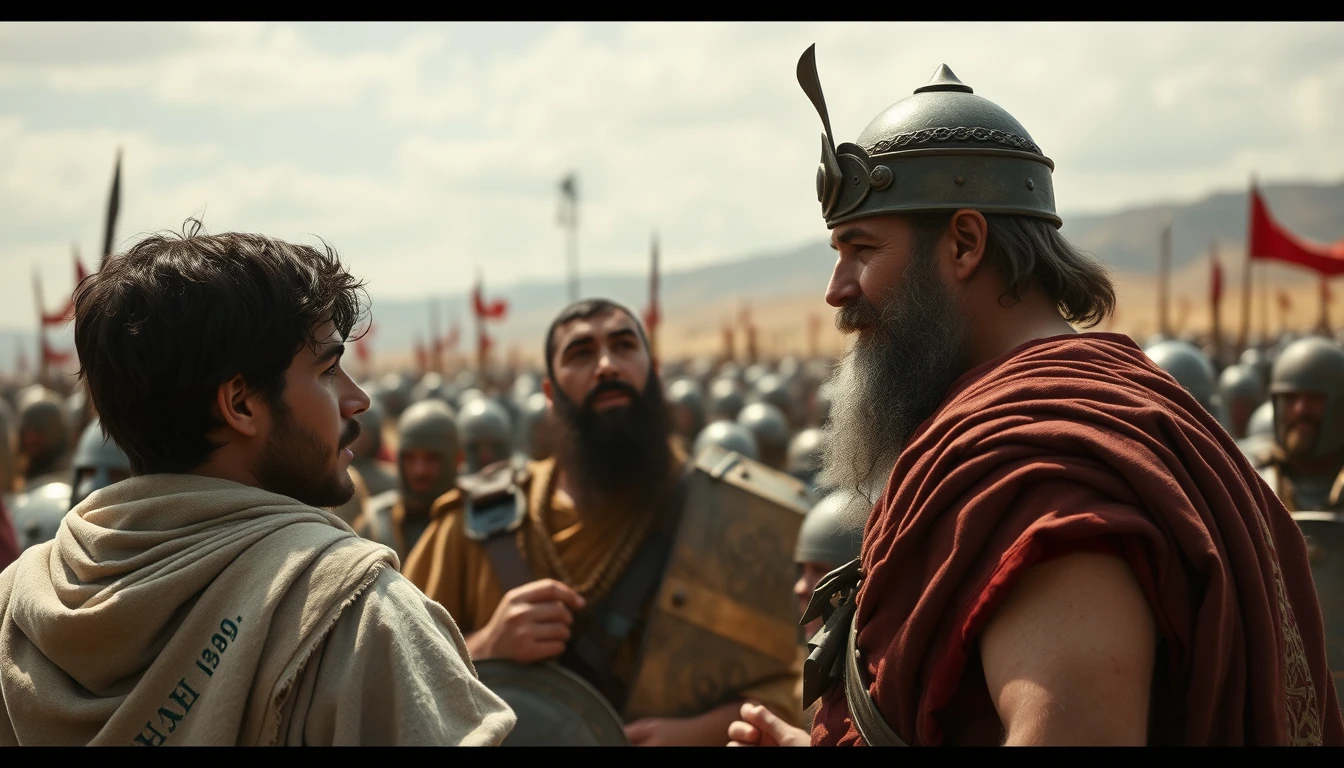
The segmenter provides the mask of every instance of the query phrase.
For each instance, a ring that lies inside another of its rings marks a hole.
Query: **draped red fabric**
[[[858,643],[875,703],[894,730],[910,744],[935,745],[957,727],[948,706],[976,690],[987,700],[978,660],[977,635],[1026,569],[1069,551],[1111,549],[1125,558],[1148,597],[1161,636],[1150,739],[1154,744],[1237,745],[1317,743],[1344,744],[1344,724],[1326,659],[1322,619],[1300,529],[1214,418],[1124,335],[1088,332],[1037,340],[962,376],[937,412],[920,426],[899,459],[865,529],[862,560],[865,578],[858,597]],[[812,731],[815,744],[857,744],[841,685],[827,692]]]
[[[1344,275],[1344,239],[1329,245],[1309,243],[1294,236],[1273,219],[1258,190],[1253,187],[1250,194],[1249,254],[1252,259],[1276,260],[1300,265],[1324,275]]]

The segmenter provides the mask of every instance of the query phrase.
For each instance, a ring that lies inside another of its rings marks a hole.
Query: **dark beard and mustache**
[[[916,248],[903,278],[883,301],[881,311],[862,297],[840,308],[836,315],[836,327],[843,332],[868,331],[856,340],[828,381],[832,399],[820,481],[824,486],[855,490],[875,503],[899,455],[919,425],[937,410],[953,382],[966,370],[968,329],[950,293],[937,278],[935,243]]]
[[[611,502],[636,506],[660,494],[668,477],[672,457],[670,445],[670,422],[659,377],[651,371],[641,395],[632,385],[613,380],[601,382],[585,396],[582,404],[576,404],[555,385],[554,403],[557,462],[571,475],[584,498],[576,500],[585,506],[597,507]],[[630,405],[599,412],[593,408],[597,397],[610,392],[622,392],[631,399]]]
[[[254,468],[254,474],[263,489],[290,497],[313,507],[337,507],[349,501],[356,490],[348,473],[341,469],[335,455],[339,449],[351,445],[358,437],[362,428],[355,419],[348,420],[336,450],[331,450],[319,436],[300,425],[282,401],[273,406],[274,428]]]

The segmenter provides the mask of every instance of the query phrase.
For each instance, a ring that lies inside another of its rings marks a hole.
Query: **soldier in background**
[[[1188,342],[1177,340],[1166,340],[1145,349],[1145,353],[1161,368],[1167,372],[1211,414],[1226,426],[1226,421],[1221,400],[1218,396],[1218,378],[1212,363],[1201,350]]]
[[[759,460],[759,452],[754,435],[748,429],[733,421],[715,421],[701,430],[692,447],[692,457],[699,456],[709,446],[713,445],[735,452],[753,460]]]
[[[1218,385],[1223,407],[1227,417],[1228,431],[1234,438],[1239,440],[1246,437],[1248,423],[1255,410],[1264,400],[1264,387],[1257,374],[1251,367],[1240,364],[1234,364],[1224,369],[1220,375]]]
[[[821,499],[806,516],[798,535],[794,558],[799,575],[792,592],[797,599],[800,618],[805,612],[817,584],[823,577],[841,566],[859,557],[863,533],[862,523],[871,504],[868,499],[851,490],[837,490]],[[822,627],[822,620],[818,617],[802,625],[802,636],[805,642],[814,637]],[[810,726],[819,702],[814,703],[804,711],[801,721],[804,727]],[[797,690],[798,705],[802,702],[801,666]]]
[[[673,529],[686,459],[675,450],[662,389],[642,325],[631,311],[604,299],[589,299],[565,307],[548,330],[544,349],[549,373],[542,384],[557,426],[556,455],[519,471],[504,461],[458,481],[460,487],[435,503],[432,524],[406,562],[405,574],[453,615],[465,631],[472,658],[482,664],[494,659],[529,664],[551,659],[587,680],[619,711],[642,694],[638,686],[643,628],[656,607],[651,603]],[[726,692],[730,700],[691,716],[639,717],[625,726],[626,737],[636,745],[679,744],[721,745],[743,697],[756,697],[788,706],[791,681],[783,676],[759,687],[754,679]]]
[[[816,480],[822,465],[822,457],[824,433],[820,428],[813,427],[800,431],[790,440],[787,453],[786,472],[805,483],[814,493],[817,489]]]
[[[517,442],[519,455],[533,461],[545,459],[554,454],[554,427],[550,420],[548,403],[544,394],[539,391],[531,394],[524,400],[519,409]]]
[[[72,493],[68,507],[73,508],[95,491],[129,478],[131,474],[131,465],[128,457],[114,441],[104,434],[99,420],[95,417],[86,427],[81,435],[72,459]]]
[[[429,524],[431,507],[437,499],[455,487],[458,474],[457,467],[461,455],[456,424],[451,409],[439,399],[430,398],[411,405],[403,413],[398,424],[398,455],[397,488],[371,497],[352,528],[361,536],[393,548],[403,564]]]
[[[19,416],[18,433],[23,476],[23,491],[30,491],[48,483],[68,483],[68,450],[70,442],[68,426],[62,402],[55,393],[48,392],[26,399]]]
[[[381,405],[371,399],[370,408],[354,417],[361,427],[359,436],[350,447],[354,457],[351,466],[361,475],[370,497],[379,495],[397,487],[397,476],[390,466],[380,459],[384,445],[384,412]]]
[[[745,404],[745,399],[739,385],[732,377],[721,377],[714,380],[709,387],[709,406],[708,421],[713,422],[723,420],[734,421]]]
[[[1273,406],[1275,446],[1259,472],[1290,511],[1344,511],[1344,349],[1324,338],[1308,337],[1294,342],[1283,350],[1275,362],[1271,374],[1270,395]]]
[[[760,461],[770,467],[783,471],[785,467],[790,432],[787,418],[777,407],[765,402],[756,402],[744,407],[738,416],[737,422],[753,434],[760,456]]]
[[[683,451],[688,452],[705,424],[705,411],[703,394],[698,384],[693,379],[684,378],[673,381],[667,388],[667,399],[673,433],[680,439]]]
[[[512,452],[512,427],[508,413],[499,403],[482,394],[464,402],[457,416],[457,426],[464,454],[463,473],[474,473],[493,463],[511,458]]]

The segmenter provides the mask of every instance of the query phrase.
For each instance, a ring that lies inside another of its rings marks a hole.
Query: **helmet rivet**
[[[1034,179],[1028,178],[1025,183],[1026,188],[1030,191],[1035,189]]]
[[[893,179],[893,174],[889,167],[882,165],[877,165],[870,173],[870,182],[872,187],[877,190],[881,190],[887,188],[891,183]]]
[[[955,184],[958,186],[963,186],[965,183],[965,176],[956,176],[954,179]]]

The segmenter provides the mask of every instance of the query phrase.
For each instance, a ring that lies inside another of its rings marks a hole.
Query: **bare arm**
[[[1146,743],[1150,692],[1157,635],[1150,607],[1128,564],[1112,556],[1077,552],[1029,569],[982,632],[979,641],[986,683],[1005,732],[1004,745],[1140,745]]]

